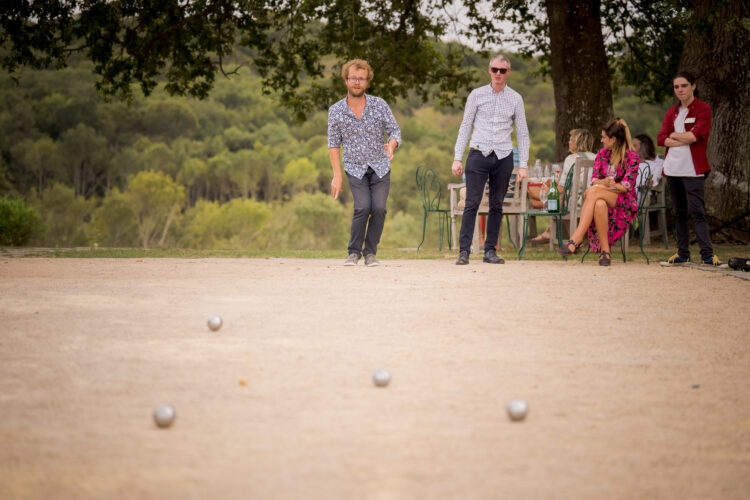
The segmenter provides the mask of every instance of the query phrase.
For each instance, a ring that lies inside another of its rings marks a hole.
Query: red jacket
[[[686,119],[685,128],[685,132],[692,132],[698,141],[690,145],[691,154],[696,174],[704,174],[711,170],[706,154],[712,119],[710,106],[704,102],[694,98],[693,102],[688,107],[688,111]],[[658,146],[664,146],[665,139],[674,131],[674,122],[679,113],[680,103],[671,107],[666,113],[661,130],[658,134],[657,139]],[[670,149],[666,148],[665,157]],[[690,118],[694,118],[692,122],[688,123]]]

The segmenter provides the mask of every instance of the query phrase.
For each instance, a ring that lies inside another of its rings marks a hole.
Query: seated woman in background
[[[648,135],[644,134],[639,134],[633,138],[633,149],[639,155],[641,162],[648,162],[652,179],[651,187],[656,186],[662,177],[663,165],[664,160],[657,155],[654,143]],[[644,172],[639,172],[637,185],[639,189],[648,180],[643,177]]]
[[[585,129],[574,129],[570,131],[568,144],[570,153],[565,159],[558,186],[558,190],[562,193],[565,180],[577,157],[581,154],[591,160],[595,159],[595,155],[592,151],[594,143],[594,139],[591,133]],[[539,194],[541,187],[534,186],[535,189],[529,188],[527,192],[530,200],[531,206],[535,208],[542,208],[542,203],[540,200]],[[550,228],[548,227],[543,233],[531,240],[532,245],[548,244],[550,237]],[[549,188],[549,180],[542,186]],[[579,185],[584,186],[583,181]]]
[[[609,266],[611,262],[610,248],[612,244],[624,235],[631,221],[637,214],[637,204],[636,183],[639,166],[639,156],[634,152],[630,133],[626,122],[620,118],[613,118],[603,127],[601,141],[604,146],[597,154],[592,175],[591,187],[586,191],[579,224],[568,242],[557,250],[561,255],[566,256],[576,253],[583,241],[584,233],[588,232],[589,245],[592,250],[600,253],[599,265]]]

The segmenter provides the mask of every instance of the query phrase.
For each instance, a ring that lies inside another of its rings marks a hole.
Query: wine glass
[[[562,165],[560,163],[556,163],[552,165],[552,171],[555,179],[555,183],[560,184],[561,180]]]
[[[547,210],[547,206],[548,193],[544,184],[543,183],[540,189],[539,196],[539,197],[542,204],[541,210],[545,211]]]
[[[616,167],[612,165],[609,165],[608,168],[607,172],[606,177],[614,179],[616,175]]]
[[[535,177],[533,178],[538,179],[541,175],[541,169],[540,165],[536,165],[536,163],[532,168],[532,177]]]

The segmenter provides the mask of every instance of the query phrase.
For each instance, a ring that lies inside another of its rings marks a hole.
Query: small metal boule
[[[209,318],[207,322],[208,326],[212,331],[216,331],[220,329],[222,325],[222,319],[218,316],[214,315]]]
[[[166,405],[161,405],[156,407],[153,413],[153,417],[155,422],[158,427],[165,428],[171,426],[174,421],[176,417],[176,413],[173,407]]]
[[[525,401],[521,400],[514,399],[514,400],[509,401],[507,409],[510,419],[514,421],[519,421],[523,420],[526,416],[528,412],[528,406]]]
[[[391,375],[387,370],[383,369],[379,369],[374,372],[373,377],[373,381],[376,387],[384,387],[388,385],[391,379]]]

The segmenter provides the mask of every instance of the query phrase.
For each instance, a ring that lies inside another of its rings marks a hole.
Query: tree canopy
[[[94,71],[100,76],[96,87],[105,95],[133,98],[133,84],[138,84],[145,95],[149,95],[163,77],[168,93],[204,98],[212,88],[217,74],[233,73],[238,68],[231,58],[235,43],[248,55],[263,79],[264,89],[278,93],[283,103],[299,117],[330,104],[333,95],[340,93],[340,78],[332,65],[356,56],[368,60],[380,75],[370,89],[388,101],[412,90],[425,100],[432,96],[445,103],[452,102],[458,89],[471,81],[471,68],[460,67],[464,52],[458,44],[438,46],[437,41],[446,33],[450,20],[443,13],[446,0],[405,0],[390,2],[369,2],[357,0],[270,0],[146,0],[138,2],[123,0],[79,0],[44,2],[29,0],[9,0],[0,6],[0,41],[3,47],[0,64],[13,75],[23,67],[64,67],[74,54],[80,54],[94,63]]]

